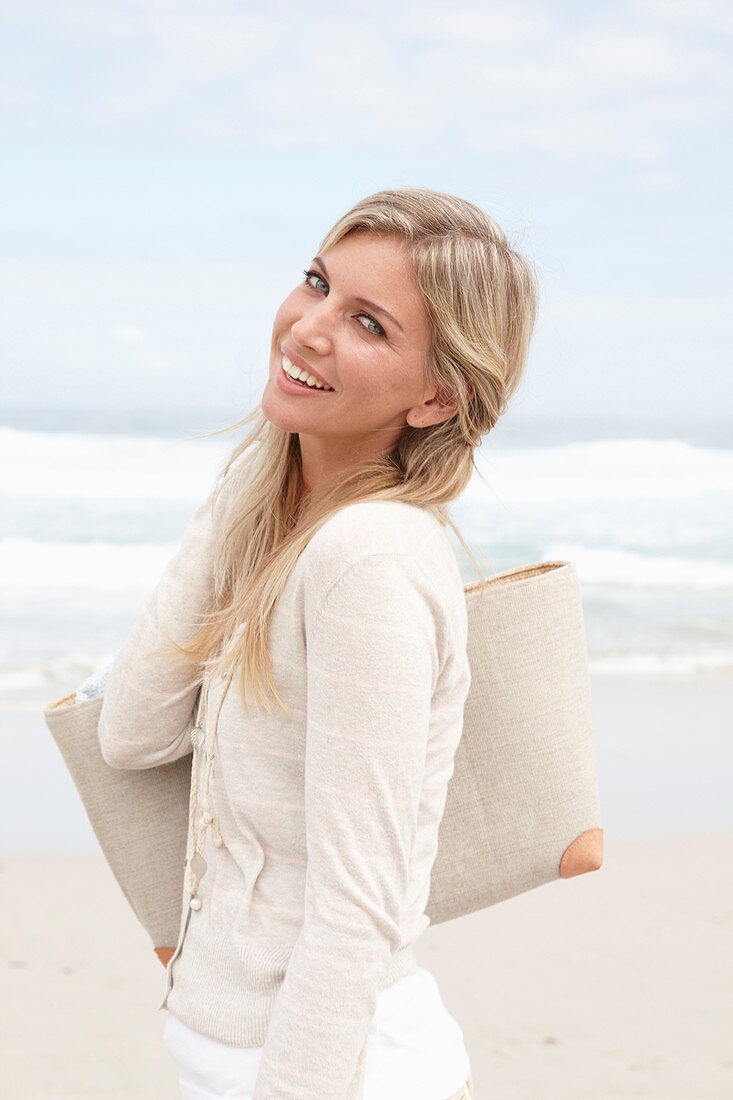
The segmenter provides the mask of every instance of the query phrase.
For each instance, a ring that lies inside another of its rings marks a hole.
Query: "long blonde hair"
[[[215,536],[214,601],[191,641],[157,652],[177,655],[185,663],[217,675],[235,659],[241,668],[242,697],[247,715],[248,686],[270,714],[266,683],[279,706],[287,712],[273,681],[267,650],[268,624],[274,607],[301,552],[327,518],[349,504],[368,499],[405,501],[429,509],[442,524],[452,529],[480,576],[480,568],[448,513],[447,504],[460,496],[472,477],[475,448],[498,421],[523,375],[536,316],[538,293],[533,263],[512,248],[500,226],[478,206],[452,195],[428,189],[407,187],[380,191],[361,200],[337,221],[318,247],[322,254],[349,233],[360,231],[400,237],[407,248],[431,324],[431,346],[424,365],[425,386],[437,385],[457,400],[457,411],[446,421],[421,428],[406,425],[391,453],[355,463],[324,498],[302,508],[299,435],[281,429],[266,419],[259,405],[233,424],[204,435],[218,435],[250,425],[250,431],[229,455],[216,480],[212,496],[214,503],[226,485],[230,469],[245,450],[257,444],[247,462],[246,492],[238,494]]]

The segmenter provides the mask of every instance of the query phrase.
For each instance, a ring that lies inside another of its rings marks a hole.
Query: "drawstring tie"
[[[210,685],[202,682],[195,723],[190,735],[193,748],[189,810],[189,834],[188,849],[191,854],[186,863],[184,882],[186,892],[190,894],[190,909],[198,911],[203,905],[198,893],[199,884],[208,869],[204,854],[207,829],[211,829],[213,842],[216,847],[221,847],[223,843],[217,818],[213,815],[209,797],[209,785],[214,753],[214,746],[220,709],[234,673],[233,667],[228,673],[223,673],[221,678],[226,680],[218,702],[207,749],[203,796],[201,800],[202,811],[197,837],[195,824],[198,800],[198,775],[200,750],[204,747],[206,736],[202,722]],[[207,671],[202,679],[207,682],[209,675]]]

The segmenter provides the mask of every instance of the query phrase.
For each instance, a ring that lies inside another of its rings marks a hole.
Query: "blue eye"
[[[376,326],[376,331],[373,329],[367,329],[371,332],[376,335],[384,336],[385,333],[381,326],[372,318],[367,314],[363,313],[359,315],[359,316],[364,318],[370,322],[371,324]],[[361,327],[367,327],[366,325]]]
[[[303,271],[305,285],[310,286],[313,290],[317,289],[310,281],[311,277],[323,283],[325,287],[329,286],[317,271],[310,269]],[[362,317],[369,321],[375,328],[366,328],[372,334],[384,337],[386,334],[382,326],[369,315],[365,313],[361,313],[356,316]],[[362,325],[365,329],[366,325]]]
[[[308,285],[312,286],[313,285],[309,282],[310,278],[314,276],[326,285],[325,282],[316,271],[311,270],[307,270],[303,272],[305,278],[304,282]],[[314,286],[313,289],[317,289]]]

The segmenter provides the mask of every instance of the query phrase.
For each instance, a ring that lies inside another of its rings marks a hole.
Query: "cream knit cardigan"
[[[203,722],[207,741],[219,709],[209,790],[213,829],[204,832],[207,869],[198,886],[201,909],[193,910],[184,889],[179,942],[167,969],[167,988],[162,1003],[190,1027],[224,1044],[265,1047],[252,1100],[359,1100],[363,1094],[366,1039],[380,990],[415,970],[414,943],[430,922],[425,912],[438,834],[470,682],[465,597],[455,554],[439,521],[422,507],[394,501],[365,501],[343,508],[320,528],[302,553],[273,612],[269,648],[274,678],[292,716],[243,711],[238,677],[209,683]],[[221,521],[208,499],[195,511],[182,540],[108,672],[99,726],[101,751],[110,766],[135,769],[152,767],[190,754],[198,681],[166,659],[149,655],[167,637],[182,640],[193,635],[194,614],[212,602],[212,525]],[[205,754],[201,751],[196,781],[203,791]]]

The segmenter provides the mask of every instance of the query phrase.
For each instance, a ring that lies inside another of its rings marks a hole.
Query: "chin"
[[[261,410],[266,419],[274,425],[284,431],[296,434],[301,430],[301,425],[297,417],[296,410],[289,410],[283,407],[283,400],[278,400],[281,396],[275,385],[274,381],[270,379],[265,388],[261,401]]]

